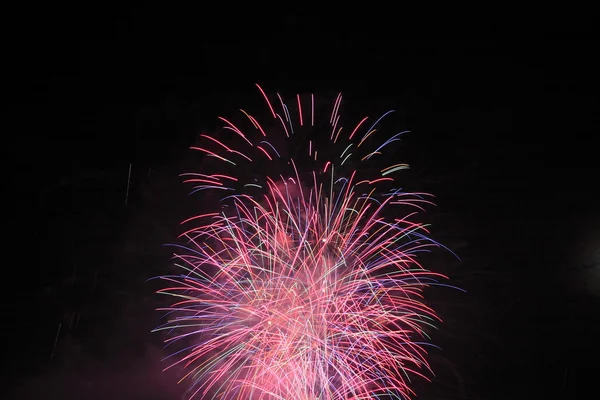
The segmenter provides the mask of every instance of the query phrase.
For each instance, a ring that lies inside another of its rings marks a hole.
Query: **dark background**
[[[4,266],[3,375],[9,398],[86,399],[172,399],[182,394],[176,371],[162,373],[160,338],[148,333],[158,323],[157,302],[147,278],[164,272],[170,263],[168,250],[161,246],[179,234],[179,222],[199,209],[176,174],[198,168],[198,161],[187,149],[199,132],[217,129],[217,115],[232,115],[238,108],[263,102],[253,83],[260,83],[268,92],[317,93],[333,101],[340,90],[351,112],[372,116],[392,108],[399,110],[398,127],[410,129],[401,158],[412,165],[406,179],[415,190],[434,192],[439,207],[429,212],[434,237],[458,253],[463,263],[441,254],[428,259],[468,293],[441,292],[430,299],[445,320],[435,340],[444,350],[431,354],[436,377],[431,384],[416,384],[420,398],[453,399],[528,399],[561,393],[565,399],[591,399],[598,369],[600,326],[600,200],[599,196],[597,47],[590,12],[565,12],[552,18],[518,19],[491,12],[477,21],[463,22],[450,17],[416,23],[409,13],[398,15],[381,10],[326,15],[318,12],[275,14],[276,10],[239,10],[237,15],[218,10],[153,7],[90,8],[59,8],[16,11],[5,51],[6,101],[5,234],[9,239]],[[127,208],[125,198],[130,164],[131,178]]]

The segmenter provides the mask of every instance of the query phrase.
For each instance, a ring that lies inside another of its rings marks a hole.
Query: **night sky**
[[[5,188],[8,248],[4,265],[3,367],[9,399],[179,399],[178,371],[161,373],[161,340],[149,331],[158,324],[156,288],[145,280],[166,271],[172,263],[166,245],[180,233],[179,222],[200,210],[177,174],[198,168],[201,161],[187,149],[200,133],[216,130],[219,115],[233,115],[241,107],[263,110],[263,100],[253,84],[260,83],[269,93],[314,93],[332,102],[339,91],[345,94],[346,112],[373,116],[394,108],[398,111],[394,126],[412,131],[397,159],[412,165],[406,179],[411,189],[435,193],[437,206],[427,213],[433,236],[460,255],[461,263],[446,254],[431,254],[428,266],[449,275],[466,293],[441,290],[430,299],[444,320],[434,340],[443,350],[432,353],[432,365],[438,376],[430,383],[416,383],[420,399],[530,399],[559,394],[565,399],[590,399],[600,395],[597,385],[600,330],[600,186],[597,40],[586,12],[555,20],[515,20],[501,16],[469,24],[450,19],[417,24],[409,15],[393,16],[383,10],[320,17],[317,12],[277,15],[255,11],[233,16],[208,9],[122,7],[114,9],[51,9],[21,14],[8,46],[7,101]],[[130,164],[131,176],[126,207],[125,200]]]

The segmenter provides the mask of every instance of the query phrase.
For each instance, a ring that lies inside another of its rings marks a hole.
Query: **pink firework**
[[[316,125],[314,97],[297,96],[289,108],[278,93],[272,103],[266,93],[257,85],[269,108],[266,124],[242,110],[243,121],[235,124],[223,117],[224,131],[233,133],[226,139],[201,134],[201,143],[194,148],[213,160],[202,173],[185,174],[187,182],[195,184],[194,191],[209,190],[225,194],[214,211],[188,219],[183,237],[187,243],[176,256],[182,275],[160,277],[169,285],[158,292],[174,296],[178,300],[167,309],[168,322],[156,330],[168,330],[167,346],[181,345],[170,357],[173,365],[185,365],[190,383],[189,398],[310,400],[329,399],[412,398],[411,377],[431,375],[425,348],[428,338],[425,331],[440,320],[424,301],[422,291],[444,276],[424,269],[417,260],[417,253],[439,245],[427,237],[425,226],[413,220],[424,204],[431,204],[426,193],[407,193],[396,187],[394,176],[407,166],[403,163],[375,169],[401,133],[377,144],[375,131],[380,119],[371,124],[363,117],[346,133],[340,125],[340,94],[325,122]]]

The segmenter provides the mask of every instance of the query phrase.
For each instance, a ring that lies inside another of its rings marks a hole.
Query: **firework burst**
[[[416,376],[426,377],[431,374],[425,349],[429,341],[425,331],[440,320],[423,300],[423,289],[446,277],[423,268],[417,261],[417,253],[439,245],[430,239],[424,225],[412,220],[425,204],[431,204],[429,194],[404,192],[396,187],[395,174],[408,166],[400,163],[376,169],[383,152],[393,147],[403,132],[377,144],[376,126],[387,113],[373,123],[361,118],[346,134],[340,123],[341,94],[333,104],[333,111],[324,121],[316,122],[314,96],[297,96],[289,108],[279,94],[272,99],[257,85],[269,110],[266,124],[244,111],[242,122],[235,124],[221,117],[228,138],[201,135],[201,143],[193,148],[212,160],[201,173],[184,174],[186,182],[194,184],[194,192],[207,190],[224,194],[214,211],[185,220],[184,244],[175,255],[182,273],[176,276],[161,276],[167,286],[158,292],[176,297],[177,301],[166,309],[168,322],[156,329],[168,332],[167,347],[179,345],[169,358],[171,365],[185,365],[190,398],[311,400],[330,399],[412,398],[411,379]]]

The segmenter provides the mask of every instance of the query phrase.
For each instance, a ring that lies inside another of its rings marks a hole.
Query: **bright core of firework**
[[[423,204],[429,203],[426,194],[407,193],[393,187],[393,174],[407,166],[398,164],[378,170],[381,175],[359,180],[357,168],[346,170],[344,164],[353,153],[363,162],[379,155],[398,135],[360,156],[360,148],[375,131],[374,125],[362,133],[357,145],[352,141],[366,119],[361,120],[349,136],[342,135],[339,125],[340,95],[329,120],[331,147],[345,139],[349,144],[341,154],[320,164],[312,140],[308,144],[308,157],[320,166],[307,175],[299,172],[294,159],[289,159],[290,175],[273,170],[271,175],[242,185],[244,170],[237,165],[248,165],[259,156],[270,162],[283,156],[267,139],[266,131],[257,119],[245,113],[253,128],[263,136],[259,144],[253,143],[239,127],[224,119],[225,127],[235,133],[245,148],[233,148],[213,137],[205,136],[206,145],[196,148],[228,168],[205,174],[186,174],[188,182],[196,184],[195,190],[226,190],[222,210],[190,218],[183,223],[195,225],[181,234],[188,242],[176,256],[183,271],[181,275],[160,277],[169,284],[158,292],[175,296],[176,302],[167,309],[168,322],[157,329],[169,332],[168,347],[178,342],[181,347],[168,358],[175,359],[171,365],[185,365],[190,383],[189,397],[228,399],[369,399],[387,395],[391,398],[411,398],[411,377],[430,370],[426,358],[427,328],[440,319],[425,303],[421,291],[443,276],[424,269],[417,261],[417,253],[438,245],[428,238],[425,226],[412,220]],[[280,130],[288,138],[301,133],[295,132],[290,111],[279,95],[282,117],[259,87]],[[303,118],[301,100],[297,95],[297,116],[301,127],[310,123]],[[414,209],[399,216],[390,216],[393,207]],[[314,101],[311,95],[310,125],[314,126]]]

